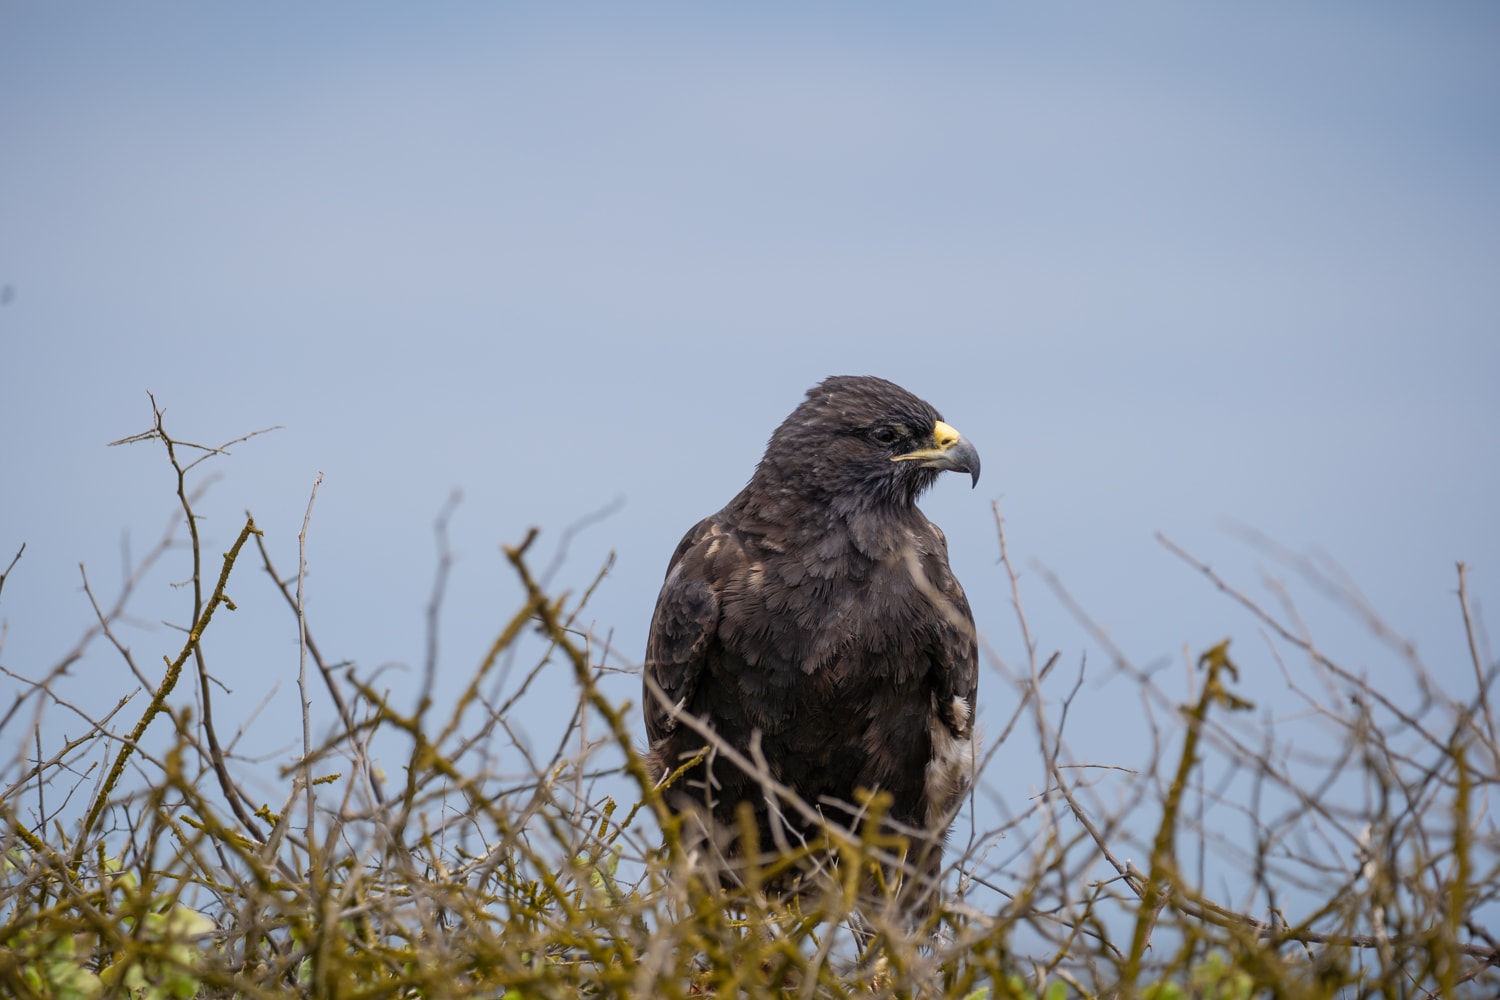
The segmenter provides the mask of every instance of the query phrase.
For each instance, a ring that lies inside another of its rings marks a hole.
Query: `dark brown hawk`
[[[981,463],[974,448],[925,401],[881,378],[838,376],[816,385],[773,434],[750,482],[729,504],[688,531],[672,556],[650,627],[645,664],[645,712],[651,773],[659,781],[710,743],[680,716],[694,715],[743,758],[762,761],[772,777],[830,820],[849,826],[864,792],[889,793],[888,819],[927,836],[923,871],[939,871],[941,842],[973,775],[977,648],[972,612],[948,564],[945,536],[914,504],[943,471],[968,472],[977,485]],[[816,823],[794,808],[768,809],[765,784],[717,752],[679,777],[667,793],[670,808],[703,816],[735,855],[736,809],[747,802],[755,812],[762,848],[816,838]]]

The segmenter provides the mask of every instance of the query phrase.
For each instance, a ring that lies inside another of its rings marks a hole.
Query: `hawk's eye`
[[[898,435],[895,429],[889,426],[881,426],[873,429],[870,433],[871,438],[876,442],[883,445],[889,445],[893,443],[897,440]]]

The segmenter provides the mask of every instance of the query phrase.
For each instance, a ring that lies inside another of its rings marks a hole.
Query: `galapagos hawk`
[[[927,843],[920,870],[939,873],[942,840],[972,777],[976,750],[973,724],[977,681],[977,643],[970,605],[949,566],[945,536],[914,503],[943,471],[967,472],[977,486],[981,464],[976,450],[927,403],[888,380],[838,375],[818,384],[774,432],[749,484],[722,509],[687,531],[671,558],[651,623],[644,667],[648,765],[658,783],[712,743],[682,717],[695,716],[743,760],[761,761],[771,777],[831,822],[854,825],[863,793],[888,792],[891,827],[918,832]],[[815,839],[817,823],[805,811],[768,804],[767,784],[711,748],[706,758],[680,774],[667,791],[667,805],[676,812],[697,812],[731,858],[738,852],[736,810],[746,802],[753,811],[762,849]]]

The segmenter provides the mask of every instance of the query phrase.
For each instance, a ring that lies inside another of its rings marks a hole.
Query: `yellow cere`
[[[933,433],[933,439],[937,448],[945,450],[959,441],[961,436],[957,430],[943,421],[937,421],[934,426]]]

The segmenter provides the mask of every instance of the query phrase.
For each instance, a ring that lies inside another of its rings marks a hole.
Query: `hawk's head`
[[[926,402],[888,380],[870,376],[833,376],[818,384],[774,432],[755,476],[767,488],[788,490],[848,510],[913,504],[943,470],[969,472],[976,486],[981,467],[977,451]]]

